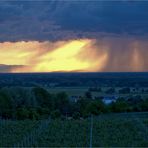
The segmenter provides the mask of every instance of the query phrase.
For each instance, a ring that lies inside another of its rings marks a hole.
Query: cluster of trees
[[[84,118],[89,116],[91,114],[98,115],[102,113],[117,112],[122,112],[143,111],[148,111],[148,99],[142,100],[141,98],[137,97],[137,99],[133,98],[129,98],[128,100],[122,99],[124,98],[119,99],[115,102],[108,105],[104,104],[101,98],[93,99],[92,98],[88,91],[85,96],[80,99],[76,102],[72,102],[68,97],[68,96],[65,92],[61,92],[56,94],[52,94],[47,91],[46,89],[38,87],[30,88],[15,87],[11,87],[9,88],[1,88],[0,91],[0,117],[2,118],[21,119],[19,120],[28,119],[37,119],[46,118],[50,116],[53,118],[60,118],[72,117],[75,119],[82,117]]]
[[[0,91],[0,117],[4,118],[23,119],[36,119],[48,117],[51,113],[56,111],[57,110],[64,115],[65,115],[67,110],[69,106],[70,108],[68,96],[64,92],[58,93],[56,95],[49,93],[46,89],[38,87],[32,88],[33,89],[28,88],[16,87],[11,87],[9,88],[2,88]]]
[[[131,91],[129,87],[124,87],[126,88],[122,88],[118,90],[118,93],[121,94],[129,94]],[[110,88],[106,90],[105,93],[108,94],[112,94],[116,93],[116,92],[115,88]]]
[[[99,98],[92,100],[88,100],[87,98],[79,100],[76,104],[77,109],[74,111],[80,113],[80,116],[85,117],[89,116],[91,114],[98,115],[102,113],[111,113],[128,112],[137,112],[148,111],[148,99],[146,99],[144,100],[137,96],[138,97],[132,97],[126,100],[125,98],[121,98],[117,99],[117,101],[107,105],[108,104],[104,104],[101,98],[99,100]]]
[[[123,94],[129,94],[133,92],[136,93],[134,92],[144,93],[148,93],[148,89],[141,88],[135,87],[136,88],[125,87],[118,89],[120,90],[115,89],[115,87],[112,87],[105,90],[101,90],[103,89],[100,87],[91,87],[87,90],[90,92],[103,92],[107,94],[112,94],[116,93]]]
[[[131,92],[130,88],[126,87],[125,88],[119,89],[119,94],[129,94]]]

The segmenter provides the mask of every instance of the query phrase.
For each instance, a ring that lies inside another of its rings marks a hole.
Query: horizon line
[[[148,73],[148,71],[134,71],[136,72],[132,71],[133,72],[129,71],[115,71],[101,72],[66,72],[60,71],[62,72],[58,71],[60,72],[0,72],[0,74],[53,74],[56,73],[56,74],[60,73],[58,74],[62,73],[60,74],[65,73],[69,74],[72,73]]]

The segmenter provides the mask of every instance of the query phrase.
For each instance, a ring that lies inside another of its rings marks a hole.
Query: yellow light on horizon
[[[67,43],[61,47],[58,48],[53,51],[48,53],[44,55],[40,58],[39,65],[38,63],[34,70],[37,71],[44,71],[42,72],[51,71],[67,71],[80,70],[84,70],[90,67],[90,62],[88,61],[83,61],[77,58],[77,54],[81,51],[83,47],[90,43],[90,40],[75,40]]]
[[[59,41],[55,42],[45,41],[44,42],[32,41],[24,42],[26,41],[14,42],[8,42],[0,43],[0,63],[2,66],[0,72],[5,72],[5,65],[10,65],[6,67],[6,71],[13,72],[68,72],[77,71],[81,72],[82,71],[89,72],[113,71],[143,71],[146,67],[146,59],[147,51],[145,47],[138,42],[131,42],[129,48],[125,52],[120,54],[114,50],[108,42],[104,42],[103,44],[96,44],[99,42],[94,39],[83,39],[79,40]]]
[[[68,72],[73,71],[90,71],[95,66],[96,62],[92,63],[91,58],[93,58],[88,56],[88,57],[84,59],[80,57],[79,56],[80,53],[85,53],[85,52],[88,47],[88,45],[92,45],[92,40],[87,39],[84,39],[80,40],[61,41],[57,42],[47,42],[49,41],[43,42],[32,41],[24,42],[26,41],[16,42],[8,42],[0,43],[0,64],[11,65],[12,65],[10,72],[49,72],[64,71]],[[23,65],[17,67],[14,65]]]
[[[30,57],[34,55],[36,51],[35,50],[31,50],[36,46],[37,46],[37,42],[26,42],[20,41],[22,42],[8,42],[0,43],[0,64],[13,65],[25,65],[27,64],[29,59],[30,59]]]

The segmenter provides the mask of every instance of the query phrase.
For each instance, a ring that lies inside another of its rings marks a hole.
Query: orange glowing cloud
[[[54,42],[46,41],[42,42],[34,41],[23,42],[25,41],[17,42],[8,42],[0,43],[0,72],[5,72],[5,70],[8,72],[60,72],[58,71],[64,72],[81,71],[85,72],[108,71],[145,71],[148,66],[148,62],[147,58],[148,50],[147,51],[148,46],[147,42],[119,39],[115,39],[117,38],[111,40],[109,39],[98,41],[100,40],[90,39],[73,40],[65,41],[60,41]]]
[[[0,43],[0,62],[1,64],[10,65],[24,65],[21,67],[16,67],[11,69],[11,72],[48,72],[65,71],[69,72],[70,71],[89,71],[94,70],[95,67],[102,63],[95,62],[91,59],[95,56],[95,52],[91,52],[90,45],[91,45],[93,41],[88,39],[84,39],[82,40],[73,40],[69,41],[53,42],[55,43],[49,42],[41,42],[33,41],[27,42],[21,41],[23,42],[10,42]],[[88,57],[82,58],[82,56],[78,56],[83,53],[86,57],[85,52],[87,52],[87,54],[92,53],[92,56]],[[100,58],[100,62],[102,62],[106,57],[106,55],[105,55]]]

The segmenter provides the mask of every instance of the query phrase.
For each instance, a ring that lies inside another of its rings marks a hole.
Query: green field
[[[86,91],[88,91],[89,87],[54,87],[52,88],[47,88],[50,93],[66,92],[69,96],[84,96]],[[141,95],[144,99],[147,98],[148,98],[148,93],[134,92],[132,92],[128,94],[121,94],[115,93],[116,96],[120,97],[124,97],[134,95],[134,96],[137,95]],[[105,91],[111,87],[101,87],[102,91],[103,92],[92,92],[92,96],[94,97],[103,96],[113,96],[113,94],[106,94]],[[121,89],[120,87],[116,87],[115,90],[118,92],[119,89]]]
[[[55,88],[48,88],[48,91],[51,93],[66,92],[69,96],[76,95],[84,96],[85,92],[88,91],[88,87],[57,87]]]
[[[127,113],[113,114],[101,115],[93,118],[92,142],[92,146],[95,147],[148,147],[148,112],[144,113]],[[51,120],[48,124],[45,130],[41,132],[41,134],[37,133],[33,135],[36,140],[34,144],[29,146],[48,147],[89,147],[90,141],[90,125],[91,121],[88,117],[88,119],[74,120]],[[1,132],[0,145],[1,147],[12,146],[16,144],[21,142],[22,138],[37,127],[34,127],[40,122],[34,121],[7,121],[7,123],[1,123],[0,134]]]

